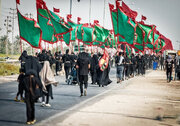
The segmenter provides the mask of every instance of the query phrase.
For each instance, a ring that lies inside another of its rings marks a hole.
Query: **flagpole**
[[[20,33],[20,26],[19,29],[19,33],[20,41],[20,45],[21,55],[22,53],[22,43]],[[16,10],[18,10],[17,5],[17,1],[16,4]],[[18,19],[18,27],[19,25],[19,17]],[[17,12],[17,16],[18,18],[18,14]]]
[[[89,23],[90,25],[91,17],[91,0],[90,0],[89,11]]]
[[[105,15],[105,0],[104,1],[104,6],[103,19],[103,27],[104,27]]]
[[[72,14],[72,0],[70,0],[70,14]]]

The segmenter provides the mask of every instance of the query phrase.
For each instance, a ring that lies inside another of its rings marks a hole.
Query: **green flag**
[[[117,28],[118,30],[117,25],[117,19],[118,15],[117,17],[117,12],[114,8],[114,5],[110,4],[109,5],[110,11],[112,23],[113,28],[115,36],[118,35],[118,31]]]
[[[100,42],[105,42],[106,37],[104,31],[104,29],[102,27],[98,26],[95,25],[94,28],[94,30],[95,28],[94,33],[96,37],[96,40],[94,41],[99,42],[102,43]]]
[[[129,44],[133,45],[134,38],[135,28],[134,30],[135,26],[135,23],[126,15],[118,8],[118,25],[117,23],[118,27],[118,34]]]
[[[70,30],[67,26],[62,23],[51,14],[49,10],[47,10],[48,12],[49,18],[52,24],[56,35],[60,35],[65,34],[69,32],[70,32]]]
[[[27,42],[33,47],[37,48],[41,48],[40,44],[41,42],[42,33],[39,25],[34,19],[32,19],[25,17],[20,13],[18,9],[17,10],[18,16],[19,26],[20,38]]]
[[[83,31],[83,37],[82,41],[85,42],[93,42],[95,40],[94,29],[95,28],[89,27],[82,27]]]
[[[76,34],[77,28],[77,24],[71,21],[66,22],[72,27],[71,36],[71,41],[75,41],[76,39]]]
[[[63,34],[63,39],[67,46],[68,45],[69,47],[70,41],[70,32],[67,32],[69,33]]]
[[[55,34],[53,26],[50,20],[49,21],[49,17],[47,11],[44,9],[39,9],[37,10],[38,14],[37,12],[38,20],[39,24],[42,31],[42,38],[45,42],[54,43],[58,41],[57,37],[55,37]]]
[[[79,24],[76,26],[78,26],[76,34],[78,40],[82,40],[82,28],[83,24]]]

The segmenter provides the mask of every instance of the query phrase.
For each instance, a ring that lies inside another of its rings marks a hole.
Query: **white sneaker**
[[[45,106],[45,102],[42,102],[41,105],[41,107],[44,107]]]
[[[50,107],[52,106],[48,103],[49,104],[45,104],[46,107]]]

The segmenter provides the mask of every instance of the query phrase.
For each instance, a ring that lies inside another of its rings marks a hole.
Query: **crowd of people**
[[[18,92],[16,96],[15,100],[18,101],[18,97],[20,94],[20,101],[25,101],[26,105],[27,113],[27,124],[32,124],[36,123],[35,116],[34,102],[40,101],[40,97],[42,97],[41,102],[41,107],[50,107],[49,101],[49,97],[53,98],[53,92],[52,85],[57,86],[58,82],[55,80],[55,76],[59,75],[59,71],[65,71],[65,82],[68,84],[75,84],[79,85],[80,89],[80,97],[87,95],[88,81],[89,74],[91,78],[91,84],[96,85],[100,87],[103,87],[108,85],[112,82],[109,77],[109,74],[111,67],[116,67],[117,84],[122,83],[122,81],[128,80],[130,78],[140,75],[146,75],[146,70],[150,69],[157,69],[166,70],[167,76],[167,80],[169,83],[172,79],[171,74],[172,76],[173,63],[175,68],[180,64],[177,64],[179,59],[175,58],[173,60],[172,56],[166,56],[165,58],[161,55],[151,55],[147,54],[143,55],[138,54],[136,55],[133,54],[127,55],[123,52],[116,52],[112,57],[110,54],[109,58],[108,67],[102,71],[99,66],[99,60],[103,57],[103,53],[88,53],[88,50],[84,50],[78,54],[76,54],[67,49],[65,54],[61,54],[61,51],[57,52],[53,55],[50,50],[48,51],[44,50],[40,53],[38,53],[34,56],[29,56],[26,51],[23,52],[19,59],[21,62],[21,66],[20,73],[18,79],[19,84],[18,88]],[[23,91],[25,91],[25,96],[23,99]],[[154,68],[154,63],[156,63],[157,68]]]

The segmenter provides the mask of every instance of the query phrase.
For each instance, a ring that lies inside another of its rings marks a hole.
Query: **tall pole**
[[[1,0],[0,1],[0,21],[1,19]]]
[[[90,0],[89,11],[89,25],[91,21],[91,0]]]
[[[104,5],[103,18],[103,27],[104,27],[105,15],[105,8],[106,10],[105,3],[106,5],[105,0],[104,1]]]
[[[70,0],[70,14],[72,14],[72,0]]]
[[[12,22],[12,41],[11,50],[11,54],[15,53],[14,52],[14,45],[13,44],[14,40],[13,42],[14,38],[14,23],[16,11],[16,9],[14,9],[10,8],[10,9],[12,12],[13,13],[10,12],[11,15],[12,13],[12,18],[11,16]]]
[[[11,27],[10,23],[11,21],[9,16],[7,16],[7,18],[5,20],[4,26],[6,26],[7,33],[6,31],[7,38],[5,43],[7,44],[5,45],[6,47],[6,54],[8,54],[8,33],[10,32],[9,27]]]

